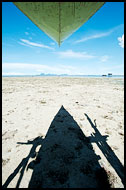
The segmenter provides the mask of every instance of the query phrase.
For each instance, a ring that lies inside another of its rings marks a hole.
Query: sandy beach
[[[41,181],[41,176],[43,180],[43,185],[39,183],[38,187],[65,187],[84,187],[84,180],[90,182],[91,186],[94,182],[94,187],[97,187],[97,180],[92,181],[97,177],[91,172],[97,169],[93,169],[94,165],[104,169],[108,177],[109,183],[113,188],[119,188],[123,187],[124,145],[124,78],[93,78],[53,77],[3,77],[2,80],[2,183],[5,188],[26,188],[35,186],[37,182],[36,176],[40,176],[37,181]],[[89,160],[92,165],[89,164],[89,169],[86,174],[82,166],[82,162],[89,163]],[[66,160],[61,164],[60,160],[63,158],[59,156],[61,150]],[[60,171],[64,168],[60,175],[53,172],[59,167]],[[47,171],[52,167],[52,172],[48,173],[48,181],[47,178]],[[39,168],[42,168],[44,174],[39,173]],[[82,142],[88,143],[86,148]],[[79,145],[74,147],[74,145],[79,143]],[[76,137],[77,132],[80,136]],[[53,145],[53,149],[49,148]],[[90,150],[88,153],[88,145]],[[86,161],[82,161],[84,157]],[[90,184],[86,184],[87,188]],[[83,133],[83,139],[82,136],[81,130]]]

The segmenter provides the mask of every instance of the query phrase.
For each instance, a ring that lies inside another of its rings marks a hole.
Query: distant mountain
[[[49,73],[45,74],[46,73],[40,73],[42,74],[33,75],[35,74],[31,75],[2,75],[2,77],[33,77],[48,76],[59,76],[63,77],[61,76],[66,77],[64,76],[68,77],[66,76],[71,77],[110,77],[110,76],[114,78],[117,77],[117,78],[120,77],[118,78],[122,77],[121,78],[125,76],[123,75],[105,75],[107,74],[103,75],[105,74],[101,75],[76,75],[62,74],[53,74]]]
[[[56,74],[52,74],[48,73],[49,74],[41,73],[40,76],[69,76],[66,74],[58,74],[60,75]]]

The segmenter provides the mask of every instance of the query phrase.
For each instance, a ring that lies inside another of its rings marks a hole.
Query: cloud
[[[105,55],[101,57],[100,60],[102,62],[106,62],[109,58],[109,56],[107,55]]]
[[[124,48],[124,35],[123,33],[122,37],[118,37],[118,39],[120,47]]]
[[[29,37],[30,40],[32,40],[32,37]]]
[[[55,45],[55,43],[53,42],[51,42],[50,45]]]
[[[29,35],[29,33],[27,32],[24,33],[27,35]]]
[[[28,45],[33,47],[47,48],[48,49],[54,50],[54,48],[47,46],[48,45],[40,44],[41,43],[31,42],[31,41],[25,39],[20,39],[21,42],[20,43],[21,45],[26,45],[26,46]],[[19,43],[19,42],[18,43]],[[23,42],[23,43],[22,43]]]
[[[107,31],[109,32],[105,32],[96,34],[89,36],[83,38],[74,42],[75,43],[79,43],[87,41],[93,39],[105,37],[105,36],[109,36],[112,32],[113,31]]]
[[[82,74],[80,75],[86,74],[84,75],[90,74],[94,75],[107,73],[111,72],[114,74],[123,74],[124,68],[124,64],[116,65],[112,65],[114,66],[109,65],[105,67],[97,67],[97,62],[96,64],[95,62],[96,66],[95,66],[93,62],[92,69],[91,68],[88,64],[86,66],[85,64],[82,66],[72,66],[68,64],[61,64],[57,63],[57,64],[52,63],[52,65],[37,64],[21,63],[4,63],[6,62],[2,63],[2,75],[34,75],[42,73],[49,74],[47,73],[56,74],[62,74],[77,75]]]
[[[35,74],[45,73],[45,74],[49,73],[54,74],[79,74],[81,73],[81,69],[78,68],[74,66],[58,64],[53,64],[52,62],[52,66],[40,64],[36,64],[22,63],[3,63],[2,66],[3,71],[2,74],[5,75],[5,74],[7,75],[11,74],[9,75],[19,75],[17,74],[21,75],[30,74],[30,75]]]
[[[124,73],[124,64],[117,64],[119,65],[115,65],[111,66],[111,64],[109,67],[109,65],[105,67],[102,67],[103,72],[107,73],[111,73],[110,72],[115,74],[116,76],[116,74],[119,75],[121,74],[122,76]]]
[[[83,38],[74,42],[74,44],[84,42],[89,40],[94,39],[100,38],[108,36],[112,33],[118,29],[122,28],[123,27],[125,26],[122,24],[119,25],[105,32],[102,32],[91,35]]]
[[[90,55],[85,52],[75,52],[71,50],[69,50],[65,51],[57,52],[58,55],[62,58],[77,58],[86,59],[90,59],[95,57],[97,56]]]
[[[31,48],[33,47],[29,45],[21,42],[17,42],[21,45],[26,46]]]
[[[3,76],[12,75],[24,75],[26,73],[14,72],[3,72],[2,74]]]

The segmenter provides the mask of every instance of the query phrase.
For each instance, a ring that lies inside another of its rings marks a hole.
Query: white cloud
[[[27,35],[29,35],[29,33],[27,32],[24,33]]]
[[[106,62],[109,58],[109,56],[107,55],[105,55],[101,57],[100,60],[102,62]]]
[[[55,43],[53,42],[51,42],[50,45],[55,45]]]
[[[66,50],[68,51],[55,52],[62,58],[77,58],[86,59],[90,59],[95,57],[97,56],[89,55],[88,53],[84,52],[75,52],[71,50]]]
[[[97,33],[83,38],[74,42],[75,44],[78,43],[84,42],[89,40],[94,39],[100,38],[108,36],[112,33],[118,29],[120,29],[120,28],[125,26],[122,24],[119,25],[105,32],[99,32],[101,33],[97,32]]]
[[[20,63],[3,63],[2,66],[3,71],[2,74],[5,75],[5,74],[7,75],[11,74],[9,75],[13,75],[20,74],[18,75],[31,74],[29,75],[36,74],[44,73],[48,74],[46,73],[57,74],[76,74],[74,75],[79,74],[81,74],[82,71],[81,68],[76,68],[78,67],[73,66],[58,64],[52,64],[52,66],[40,64],[36,64]]]
[[[105,67],[103,67],[101,68],[101,71],[103,71],[103,73],[113,73],[114,75],[123,75],[124,74],[124,64],[114,65],[112,66],[110,65],[110,66],[109,65]],[[102,72],[101,72],[102,73]]]
[[[83,38],[74,42],[75,43],[79,43],[87,41],[92,39],[101,38],[109,35],[113,32],[111,31],[107,32],[105,32],[96,34],[89,36]]]
[[[31,47],[31,48],[33,47],[29,45],[18,41],[18,43],[24,46]]]
[[[1,74],[4,76],[11,75],[24,75],[24,73],[14,72],[5,72]]]
[[[32,40],[32,37],[29,37],[30,40]]]
[[[21,40],[20,44],[22,45],[26,45],[27,46],[28,45],[34,47],[32,46],[36,47],[45,48],[53,50],[55,49],[46,45],[34,42],[32,42],[28,40],[24,39],[19,39]],[[23,43],[24,44],[21,43],[22,41]],[[18,43],[19,43],[19,42],[18,41]]]
[[[91,74],[102,74],[112,72],[110,73],[117,74],[123,74],[124,68],[124,64],[109,66],[103,67],[103,66],[98,68],[96,63],[93,63],[92,68],[87,65],[87,64],[79,67],[77,66],[72,66],[68,64],[61,64],[57,63],[50,65],[37,64],[21,63],[4,63],[6,62],[2,63],[2,75],[34,75],[42,73],[48,74],[46,73],[57,74],[66,74],[73,75],[86,74],[84,75]],[[96,68],[95,65],[96,64]]]
[[[124,35],[123,33],[122,37],[118,37],[118,39],[120,47],[124,48]]]

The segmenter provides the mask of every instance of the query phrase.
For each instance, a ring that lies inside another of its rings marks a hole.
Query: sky
[[[124,2],[107,2],[84,24],[76,31],[63,42],[59,48],[58,44],[49,37],[42,31],[28,18],[11,2],[2,2],[2,75],[38,75],[42,73],[78,75],[99,75],[111,73],[114,75],[124,75]]]

